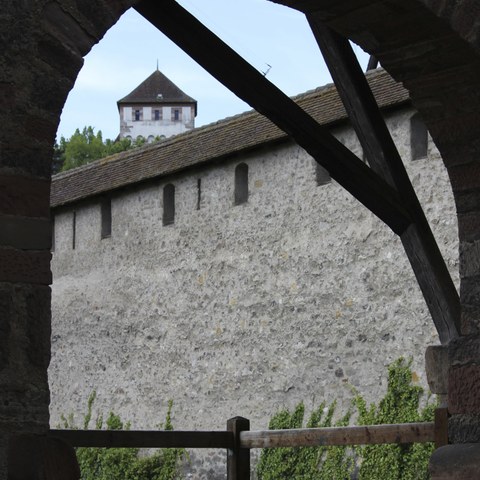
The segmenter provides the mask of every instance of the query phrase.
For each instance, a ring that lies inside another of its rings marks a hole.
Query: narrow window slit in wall
[[[318,186],[324,185],[330,183],[331,179],[329,172],[322,166],[316,162],[315,161],[316,171],[316,182]]]
[[[73,211],[72,216],[72,249],[75,249],[76,247],[76,211]]]
[[[111,198],[104,198],[101,202],[101,237],[102,239],[111,237],[112,225]]]
[[[196,209],[199,210],[200,210],[201,206],[201,197],[202,193],[201,188],[201,180],[199,177],[197,180],[197,205]]]
[[[410,130],[411,152],[411,159],[416,160],[427,157],[428,149],[428,133],[427,128],[423,121],[418,113],[415,113],[410,119]]]
[[[249,193],[248,188],[248,165],[244,163],[240,163],[240,164],[236,166],[235,171],[234,199],[234,204],[239,205],[247,202]]]
[[[169,225],[174,223],[175,217],[175,187],[171,184],[167,184],[163,190],[163,226]]]

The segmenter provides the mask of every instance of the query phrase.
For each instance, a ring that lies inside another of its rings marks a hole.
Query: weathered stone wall
[[[386,389],[386,366],[401,355],[412,356],[418,381],[425,387],[423,356],[427,345],[439,343],[434,327],[400,243],[393,233],[334,182],[317,187],[314,161],[296,145],[285,143],[118,193],[112,197],[112,238],[100,239],[100,204],[96,200],[76,205],[76,248],[72,251],[72,208],[56,211],[56,246],[52,266],[54,275],[53,292],[52,362],[50,368],[52,426],[59,422],[60,414],[76,413],[79,424],[90,392],[97,389],[99,411],[115,410],[139,428],[152,428],[162,421],[168,399],[174,399],[174,427],[181,429],[223,429],[228,418],[238,414],[252,419],[251,429],[266,428],[270,416],[279,408],[305,400],[307,407],[338,398],[340,409],[348,406],[353,385],[372,402]],[[456,219],[450,185],[441,160],[431,142],[428,158],[412,161],[410,155],[409,120],[414,111],[404,109],[390,115],[387,121],[456,283],[458,279]],[[233,206],[234,167],[242,161],[249,165],[249,199],[247,204]],[[162,226],[162,188],[172,182],[176,189],[176,215],[174,225]],[[199,478],[224,478],[224,452],[215,453],[216,475],[196,466]],[[357,139],[347,126],[334,132],[349,148],[362,155]],[[197,210],[197,178],[202,185],[201,208]],[[203,468],[212,468],[212,457]]]

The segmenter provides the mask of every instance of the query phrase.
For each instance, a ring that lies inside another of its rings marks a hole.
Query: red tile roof
[[[173,137],[161,142],[113,155],[86,165],[57,175],[53,177],[51,191],[51,206],[56,207],[147,180],[172,174],[188,168],[206,163],[271,142],[286,139],[287,135],[266,118],[253,110]],[[322,125],[328,126],[346,120],[347,116],[334,85],[331,84],[297,96],[293,99]],[[408,92],[381,69],[367,74],[368,81],[380,107],[385,108],[401,105],[409,100]]]

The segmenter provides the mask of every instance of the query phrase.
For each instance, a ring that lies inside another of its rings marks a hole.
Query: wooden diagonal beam
[[[135,6],[136,10],[174,42],[216,78],[241,98],[287,133],[319,163],[327,169],[332,177],[389,226],[395,233],[400,234],[406,230],[411,223],[410,215],[400,201],[397,192],[377,175],[294,102],[196,19],[173,0],[164,0],[156,2],[142,0]]]
[[[413,220],[412,225],[399,235],[429,309],[442,343],[445,343],[459,335],[460,307],[459,297],[429,225],[401,159],[355,55],[348,41],[325,25],[315,13],[308,13],[307,19],[334,80],[347,112],[356,131],[371,167],[394,188],[398,191],[402,202],[407,208]]]

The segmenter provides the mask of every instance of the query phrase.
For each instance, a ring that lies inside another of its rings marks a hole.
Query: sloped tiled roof
[[[187,95],[162,73],[158,70],[156,70],[145,80],[129,94],[117,102],[117,104],[166,103],[196,103],[196,100]]]
[[[258,147],[266,143],[287,138],[286,134],[264,117],[255,111],[251,111],[175,136],[161,142],[113,155],[86,165],[54,176],[51,189],[51,206],[56,207],[150,179],[167,175],[195,166],[207,163],[235,153]],[[346,120],[347,116],[334,85],[331,84],[302,94],[293,99],[322,125],[330,125]],[[407,91],[382,70],[370,72],[367,77],[378,104],[382,108],[392,107],[406,102],[410,99]]]

